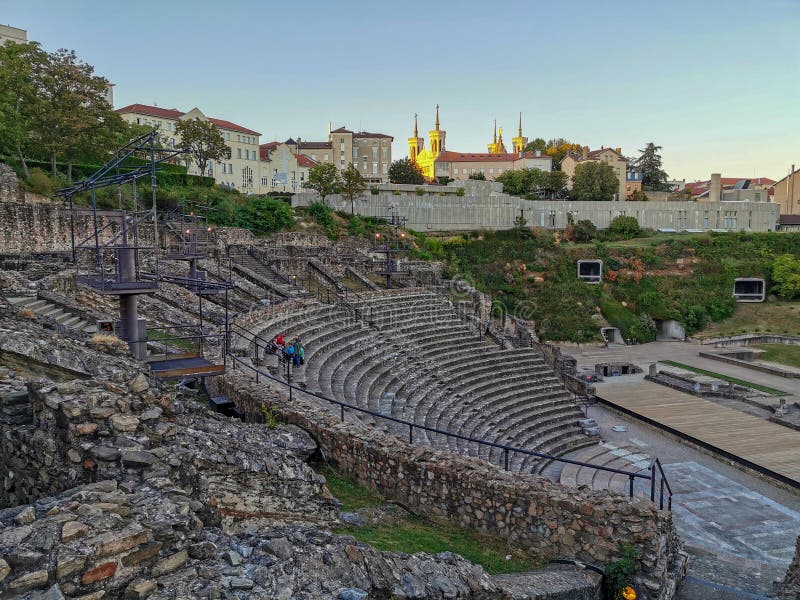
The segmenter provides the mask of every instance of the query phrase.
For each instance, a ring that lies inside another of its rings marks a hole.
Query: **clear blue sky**
[[[694,180],[718,171],[725,176],[783,176],[792,162],[800,162],[800,0],[549,1],[453,1],[353,2],[349,0],[286,2],[236,0],[191,2],[139,0],[135,2],[0,0],[0,22],[23,28],[47,49],[71,48],[116,85],[116,106],[139,102],[188,110],[196,106],[211,116],[228,119],[262,132],[262,142],[299,136],[309,140],[326,138],[328,123],[394,135],[393,157],[405,157],[415,111],[425,132],[433,126],[434,106],[439,102],[449,150],[485,152],[495,117],[510,145],[519,110],[524,113],[524,134],[531,138],[560,136],[593,147],[618,146],[631,157],[649,140],[661,145],[669,176]]]

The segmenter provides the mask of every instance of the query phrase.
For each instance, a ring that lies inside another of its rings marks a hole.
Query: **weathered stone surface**
[[[113,427],[117,430],[123,432],[132,432],[136,430],[139,424],[139,420],[137,417],[130,415],[117,414],[112,416],[110,420]]]
[[[67,542],[85,535],[89,530],[89,526],[77,521],[68,521],[62,526],[61,538],[62,542]]]
[[[152,574],[157,577],[173,572],[185,564],[188,559],[188,553],[186,550],[182,550],[157,562],[152,569]]]
[[[122,454],[115,448],[104,446],[97,446],[91,449],[91,453],[97,460],[109,462],[113,462],[119,460]]]
[[[138,394],[148,390],[149,384],[146,377],[143,373],[139,373],[129,384],[129,388],[132,393]]]
[[[86,544],[95,548],[94,555],[97,557],[105,557],[124,552],[140,545],[147,541],[147,534],[140,524],[134,523],[121,530],[117,531],[111,531],[86,541]]]
[[[279,538],[277,539],[268,540],[265,544],[266,549],[271,553],[283,559],[286,559],[292,556],[293,552],[293,548],[287,538]]]
[[[136,579],[128,585],[125,594],[125,600],[137,600],[146,598],[157,588],[157,581],[154,579]]]
[[[8,588],[10,592],[19,594],[24,592],[42,587],[48,583],[48,574],[46,570],[37,570],[20,576],[9,583]]]
[[[11,572],[11,569],[7,562],[4,559],[0,558],[0,581],[4,580]]]
[[[135,468],[142,468],[150,466],[156,461],[156,457],[152,453],[143,451],[126,451],[122,453],[121,458],[124,465]]]
[[[134,552],[127,555],[122,558],[122,564],[125,566],[132,566],[137,565],[142,562],[157,556],[163,545],[161,542],[153,542],[151,543],[142,545]]]
[[[367,592],[358,588],[349,588],[341,591],[337,596],[337,600],[365,600],[368,596]]]
[[[36,516],[35,509],[31,506],[26,507],[19,513],[14,517],[14,522],[18,525],[26,525],[32,523],[36,520]]]
[[[86,563],[87,558],[85,556],[74,553],[73,551],[62,548],[58,554],[56,570],[56,577],[60,580],[82,570]]]
[[[236,590],[236,589],[245,590],[249,590],[253,588],[254,584],[253,580],[248,578],[240,577],[232,577],[230,580],[230,588]]]
[[[37,598],[37,600],[65,600],[65,597],[57,583],[55,584]]]

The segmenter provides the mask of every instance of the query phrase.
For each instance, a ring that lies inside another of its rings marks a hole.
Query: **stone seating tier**
[[[454,308],[440,297],[422,290],[386,295],[377,294],[334,306],[311,306],[295,314],[282,314],[259,323],[255,329],[267,340],[281,330],[301,336],[306,347],[306,365],[295,371],[309,389],[368,410],[455,433],[546,453],[565,452],[594,441],[584,436],[576,421],[583,416],[541,355],[532,349],[501,349],[492,340],[482,339],[458,318]],[[496,463],[502,461],[502,452],[477,444],[415,430],[415,442],[426,442],[440,448],[489,459]],[[361,420],[404,437],[408,435],[408,428],[364,414]],[[511,458],[515,467],[536,470],[543,461],[520,455]]]

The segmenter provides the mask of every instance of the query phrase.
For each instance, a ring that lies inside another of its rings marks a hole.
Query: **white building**
[[[290,139],[285,142],[272,142],[260,145],[261,189],[265,192],[298,192],[302,190],[308,180],[309,169],[317,163],[307,156],[298,153],[294,150],[297,144],[294,140]]]

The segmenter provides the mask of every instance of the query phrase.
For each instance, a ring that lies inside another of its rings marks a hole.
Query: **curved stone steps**
[[[582,434],[575,434],[563,439],[559,445],[554,446],[548,454],[559,457],[569,457],[574,451],[598,445],[598,439],[588,437]],[[512,462],[514,470],[527,473],[541,473],[552,461],[531,456],[521,455]]]
[[[592,449],[572,453],[567,457],[577,460],[638,473],[648,473],[651,457],[635,448],[626,446],[622,447],[606,442],[602,442]],[[561,473],[560,480],[561,484],[577,487],[585,485],[595,490],[610,489],[629,495],[629,481],[627,476],[576,465],[565,465]],[[649,497],[650,490],[648,481],[636,478],[634,488],[635,495]]]

